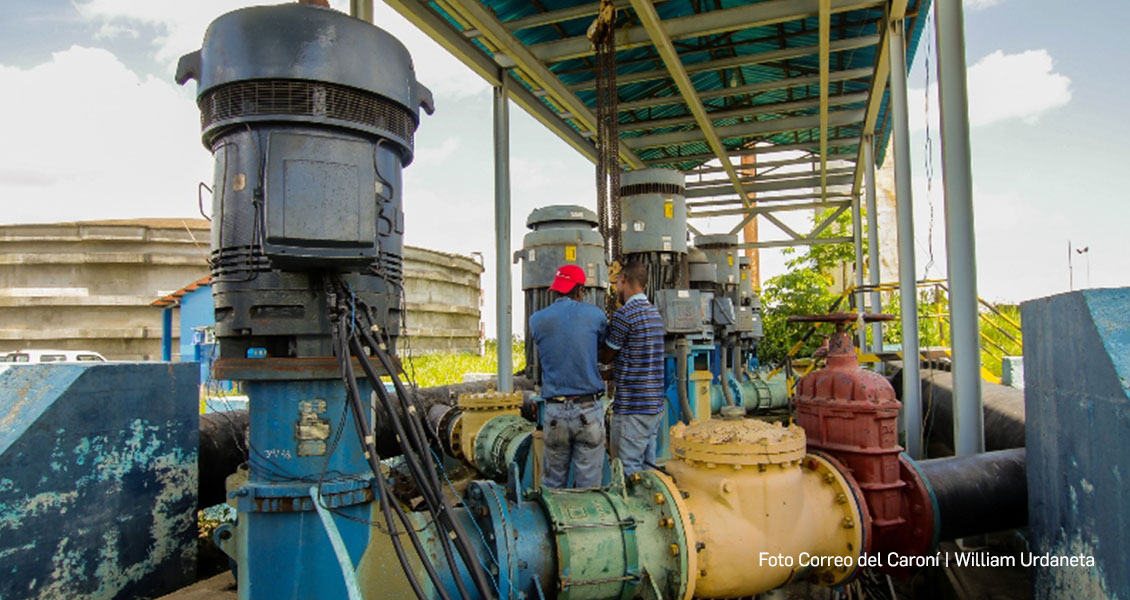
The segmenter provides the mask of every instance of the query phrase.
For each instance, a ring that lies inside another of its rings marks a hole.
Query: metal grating
[[[666,183],[649,182],[629,185],[620,187],[620,196],[625,197],[637,195],[648,194],[677,195],[685,196],[685,188],[676,184]]]
[[[206,130],[218,124],[243,118],[277,115],[306,116],[356,123],[366,128],[385,131],[400,139],[405,140],[411,149],[417,124],[411,113],[399,105],[373,94],[343,86],[318,82],[283,80],[259,80],[235,82],[212,90],[202,96],[198,103],[201,113],[202,130]]]

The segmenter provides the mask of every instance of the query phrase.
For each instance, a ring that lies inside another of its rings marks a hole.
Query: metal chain
[[[618,122],[618,97],[616,84],[615,33],[616,13],[610,0],[602,0],[600,13],[590,29],[590,36],[596,51],[597,162],[597,204],[600,230],[603,236],[606,257],[611,263],[620,259],[621,219],[619,198],[620,178]]]

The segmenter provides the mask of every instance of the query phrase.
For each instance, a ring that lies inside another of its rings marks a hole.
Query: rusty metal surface
[[[916,471],[903,465],[898,437],[898,417],[901,406],[890,383],[880,374],[859,368],[851,334],[841,328],[828,339],[827,367],[808,374],[798,382],[795,402],[797,410],[796,421],[807,432],[809,448],[825,452],[845,465],[860,487],[872,520],[872,545],[876,552],[897,552],[906,556],[927,554],[934,545],[936,526],[929,490],[919,482]],[[857,316],[847,313],[802,317],[816,321],[827,320],[842,323],[842,318]]]

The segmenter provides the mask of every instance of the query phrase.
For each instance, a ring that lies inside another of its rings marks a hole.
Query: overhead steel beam
[[[556,104],[562,107],[583,130],[596,131],[596,118],[592,111],[551,72],[548,67],[539,61],[522,42],[513,36],[479,0],[449,0],[450,6],[473,27],[483,32],[485,37],[503,53],[537,86],[547,91]],[[622,143],[619,146],[620,159],[635,168],[643,167],[643,163],[631,150]]]
[[[823,102],[825,106],[829,103],[834,106],[839,106],[864,102],[869,98],[865,92],[839,94],[828,99],[816,98],[809,98],[798,100],[760,104],[730,109],[713,111],[707,113],[711,121],[744,117],[752,117],[821,107]],[[695,123],[695,118],[691,116],[680,116],[658,119],[637,121],[620,124],[621,131],[636,131]]]
[[[809,234],[809,237],[815,238],[816,237],[836,221],[849,207],[849,205],[841,205]]]
[[[822,195],[826,198],[827,190],[827,149],[829,106],[829,87],[830,55],[829,51],[830,35],[831,0],[818,0],[819,4],[818,31],[819,45],[819,76],[820,144],[819,150],[821,165],[820,170]]]
[[[852,200],[832,200],[825,202],[812,202],[766,205],[762,205],[759,198],[758,205],[747,209],[742,208],[702,211],[693,211],[687,214],[690,218],[748,215],[760,215],[770,213],[829,208],[837,208],[841,206],[851,206]]]
[[[746,95],[790,88],[803,85],[819,84],[819,76],[803,76],[797,77],[756,83],[743,86],[702,91],[699,95],[703,100]],[[679,97],[674,95],[654,96],[633,101],[620,103],[617,108],[621,112],[629,112],[646,108],[675,104],[680,103]],[[872,71],[869,67],[836,72],[831,75],[833,81],[845,81],[869,76]]]
[[[743,178],[741,180],[743,184],[751,184],[760,182],[789,180],[812,177],[813,172],[798,171],[800,172],[793,172],[781,173],[770,175],[759,175],[755,177]],[[685,187],[687,190],[723,186],[727,183],[724,179],[712,179],[710,180],[695,182],[688,182]],[[830,175],[851,175],[854,171],[854,167],[835,169],[827,173]]]
[[[750,148],[744,148],[730,151],[729,156],[734,157],[749,155],[761,155],[789,151],[814,151],[818,149],[818,141],[811,141],[788,144],[776,144],[760,145]],[[707,161],[714,158],[714,154],[710,153],[667,157],[656,159],[648,159],[644,161],[647,166],[652,166],[685,162],[702,161]],[[857,145],[860,139],[857,135],[852,137],[833,138],[829,141],[831,145],[829,149],[829,154],[837,154],[831,150],[837,148],[843,148]]]
[[[788,235],[795,240],[802,240],[806,237],[798,233],[793,230],[771,213],[767,213],[762,215],[768,221],[773,224]],[[736,235],[736,232],[744,228],[745,222],[753,218],[753,215],[744,220],[743,221],[742,226],[743,227],[729,233],[731,235]]]
[[[601,6],[601,2],[594,2],[564,9],[539,13],[504,22],[504,27],[511,32],[528,28],[552,24],[598,14]],[[616,9],[624,8],[630,5],[629,0],[614,0],[613,4]]]
[[[835,237],[833,238],[803,238],[798,240],[768,241],[752,243],[741,243],[737,244],[736,249],[754,248],[762,249],[771,248],[794,247],[848,243],[852,242],[852,237]]]
[[[809,115],[747,122],[723,127],[712,128],[717,135],[723,139],[775,134],[792,131],[814,129],[820,126],[820,115]],[[627,138],[623,141],[630,149],[637,149],[704,141],[704,131],[698,129]],[[842,126],[856,124],[864,118],[863,109],[847,109],[830,112],[828,120],[828,126]],[[703,116],[707,116],[703,109]]]
[[[869,93],[870,97],[867,105],[863,128],[863,132],[874,132],[882,102],[884,94],[887,88],[891,65],[890,50],[890,27],[880,27],[880,40],[875,53],[874,73]],[[905,17],[908,0],[891,0],[887,11],[887,23],[902,22]],[[853,194],[860,194],[863,181],[863,147],[858,149],[856,177],[853,186]]]
[[[448,21],[436,13],[421,0],[384,0],[388,5],[439,44],[494,88],[502,84],[502,74],[498,64],[472,42],[453,29]],[[595,144],[575,129],[540,98],[522,86],[516,84],[508,89],[510,99],[547,128],[589,160],[595,163],[597,159]]]
[[[802,194],[780,195],[761,196],[757,198],[758,204],[769,202],[788,202],[802,200],[815,200],[823,198],[820,194],[815,193]],[[696,209],[701,207],[718,206],[725,206],[741,204],[741,199],[736,198],[706,200],[690,202],[687,205],[689,209]],[[842,194],[830,193],[828,199],[837,199],[841,198],[850,199],[850,195],[846,193]]]
[[[786,166],[792,166],[804,164],[813,164],[818,160],[812,156],[805,156],[799,158],[775,161],[759,161],[757,164],[759,170],[771,169]],[[724,167],[701,167],[694,169],[684,171],[684,174],[689,177],[724,172]]]
[[[809,189],[820,188],[820,176],[808,177],[744,185],[745,191],[761,192]],[[686,193],[686,198],[703,198],[737,193],[731,183],[718,186],[688,189]],[[851,185],[851,175],[846,176],[839,176],[829,177],[827,181],[829,186],[844,185]],[[763,200],[760,196],[758,202]]]
[[[702,103],[689,76],[686,72],[665,28],[653,5],[650,0],[632,0],[632,6],[651,40],[671,75],[699,127],[699,133],[705,140],[729,176],[733,189],[745,199],[745,206],[749,205],[748,195],[745,191],[740,177],[730,161],[726,149]]]
[[[688,64],[684,66],[690,75],[703,72],[724,69],[745,67],[768,63],[795,59],[818,54],[820,46],[806,46],[747,54],[721,59]],[[871,46],[879,42],[879,35],[868,35],[831,42],[829,46],[829,52],[849,51]],[[670,76],[664,68],[648,71],[619,75],[617,79],[617,85],[624,85],[646,81],[666,79]],[[573,92],[595,90],[595,79],[572,85],[570,88]],[[786,82],[776,81],[771,83],[778,85]],[[869,74],[871,69],[865,69]],[[792,79],[800,80],[804,77]]]
[[[667,37],[672,40],[703,36],[729,31],[767,26],[818,15],[818,0],[772,0],[733,8],[710,11],[668,20],[664,23]],[[581,57],[594,54],[590,42],[584,35],[530,46],[531,53],[541,61],[546,63]],[[646,27],[627,27],[617,32],[617,50],[623,50],[651,45],[651,40]],[[831,0],[830,12],[837,12],[878,7],[884,4],[884,0]],[[633,8],[637,7],[637,1],[633,0]]]

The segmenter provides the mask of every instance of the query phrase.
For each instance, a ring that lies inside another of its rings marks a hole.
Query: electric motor
[[[535,209],[527,218],[527,226],[531,231],[525,235],[522,249],[515,253],[515,262],[522,261],[522,287],[525,297],[525,330],[526,374],[535,380],[539,378],[538,363],[536,348],[531,339],[528,325],[530,316],[553,303],[558,296],[550,290],[558,268],[566,264],[575,264],[584,270],[586,280],[583,301],[603,309],[608,286],[608,270],[604,256],[603,236],[597,231],[598,219],[595,211],[576,205],[555,205]]]
[[[648,267],[647,293],[654,303],[656,291],[664,289],[685,289],[687,285],[687,229],[685,187],[685,176],[679,171],[655,168],[624,172],[621,176],[620,198],[621,210],[621,246],[625,261],[641,261]]]
[[[219,17],[209,26],[201,49],[179,59],[177,83],[197,80],[203,144],[215,154],[211,266],[217,337],[222,339],[221,358],[329,356],[331,342],[323,275],[342,274],[355,296],[374,309],[373,320],[392,337],[399,329],[404,221],[401,193],[401,171],[411,160],[420,106],[432,111],[431,93],[417,81],[407,48],[386,32],[335,10],[299,3],[237,10]]]

